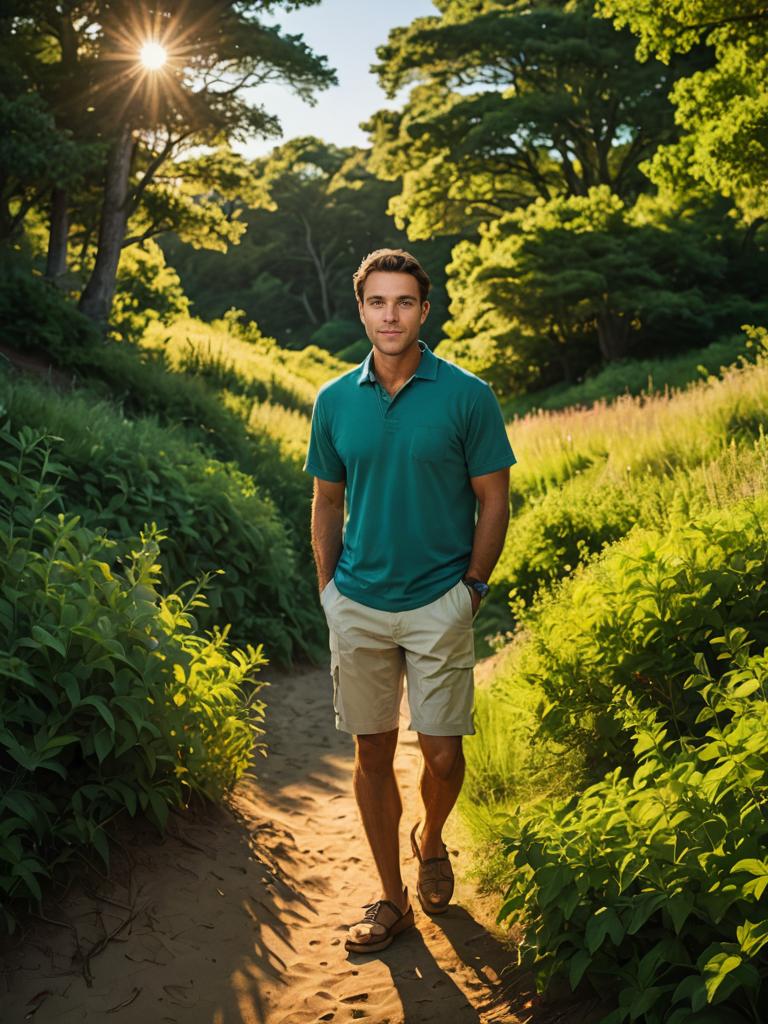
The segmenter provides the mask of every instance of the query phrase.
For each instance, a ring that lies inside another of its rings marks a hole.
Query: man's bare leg
[[[461,736],[431,736],[418,733],[423,759],[422,770],[419,783],[425,816],[419,842],[422,858],[444,856],[442,830],[450,812],[455,804],[462,786],[465,768]]]
[[[402,813],[402,804],[393,766],[398,733],[396,729],[385,733],[356,736],[356,755],[353,779],[354,790],[362,821],[381,881],[383,898],[390,900],[403,911],[407,908],[400,869],[399,824]]]

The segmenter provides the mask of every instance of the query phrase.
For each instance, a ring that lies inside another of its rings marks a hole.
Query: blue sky
[[[388,101],[368,68],[376,61],[375,47],[386,42],[390,28],[409,24],[414,18],[438,13],[430,0],[386,0],[382,4],[349,0],[322,0],[318,5],[288,13],[279,11],[274,19],[288,33],[302,35],[315,52],[327,56],[330,65],[336,69],[339,85],[318,94],[318,103],[313,107],[303,102],[284,87],[269,85],[260,88],[253,93],[269,112],[277,114],[282,122],[285,140],[299,135],[312,134],[339,145],[367,145],[367,136],[358,127],[359,123],[380,107],[400,105],[405,97],[401,96],[397,101]],[[249,157],[264,154],[281,140],[255,140],[241,148]]]

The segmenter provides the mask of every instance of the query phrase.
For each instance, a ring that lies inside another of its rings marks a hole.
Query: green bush
[[[516,516],[494,573],[492,590],[483,610],[486,621],[488,610],[496,608],[499,627],[510,629],[538,593],[546,593],[559,580],[598,555],[603,548],[627,535],[636,525],[666,531],[672,521],[687,520],[711,508],[726,507],[742,497],[763,492],[768,486],[768,444],[761,429],[753,444],[733,441],[714,458],[700,465],[665,472],[637,474],[627,471],[621,479],[599,467],[568,480],[559,488],[531,498]],[[513,616],[500,614],[507,597]]]
[[[494,592],[492,602],[502,592],[509,597],[514,609],[518,612],[528,605],[539,590],[546,589],[610,543],[624,536],[640,518],[641,507],[637,484],[630,486],[609,481],[598,482],[593,474],[584,474],[567,482],[559,489],[531,499],[517,515],[494,573]],[[652,479],[645,482],[646,489],[657,490],[660,482]]]
[[[709,650],[696,656],[695,669],[680,685],[695,695],[706,734],[681,739],[627,689],[617,686],[611,695],[615,716],[634,739],[634,756],[640,765],[630,778],[617,769],[581,794],[506,823],[505,848],[515,868],[499,918],[516,917],[526,925],[524,955],[538,964],[541,987],[557,974],[567,977],[575,989],[583,977],[603,996],[613,991],[619,1005],[602,1024],[642,1021],[648,1024],[760,1024],[768,1013],[768,923],[766,916],[768,817],[768,656],[748,653],[755,639],[739,627],[709,638]],[[719,677],[710,669],[710,660],[719,662]]]
[[[363,331],[359,320],[333,319],[324,323],[315,331],[310,340],[312,344],[333,354],[338,355],[339,351],[357,342]]]
[[[79,513],[88,527],[104,529],[111,538],[133,537],[150,522],[156,522],[167,538],[163,546],[164,577],[170,590],[205,572],[224,571],[210,580],[207,607],[199,612],[202,627],[230,622],[234,641],[245,644],[258,637],[274,660],[287,664],[297,650],[316,656],[325,634],[311,581],[303,579],[282,519],[270,498],[235,465],[210,458],[178,433],[144,419],[126,422],[111,406],[76,395],[62,396],[29,383],[8,384],[0,376],[0,397],[12,422],[58,436],[57,461],[61,467],[60,491],[66,510]]]
[[[41,884],[72,856],[93,850],[107,864],[109,823],[119,813],[144,811],[162,828],[169,805],[184,805],[193,791],[217,798],[246,770],[262,713],[254,674],[263,661],[261,647],[230,650],[225,629],[199,636],[195,616],[205,605],[203,576],[191,592],[160,593],[159,542],[165,538],[153,527],[123,545],[84,525],[79,516],[52,511],[59,496],[53,475],[67,473],[65,465],[53,461],[43,440],[29,428],[15,432],[0,430],[0,678],[0,893],[7,927],[13,929],[15,908],[41,899]]]
[[[82,352],[95,350],[99,342],[99,335],[91,321],[81,314],[55,285],[36,275],[21,263],[7,258],[0,259],[0,343],[24,352],[47,353],[54,361],[64,362],[69,352],[74,349]]]
[[[681,736],[698,734],[699,693],[682,689],[682,683],[693,670],[696,659],[711,655],[710,638],[742,626],[758,641],[768,645],[768,535],[762,526],[768,511],[768,495],[723,510],[715,510],[691,522],[682,518],[663,533],[652,530],[637,531],[605,552],[604,556],[562,583],[549,599],[542,599],[526,617],[527,642],[520,645],[516,670],[520,679],[539,689],[544,698],[540,727],[555,738],[588,751],[593,763],[625,763],[626,736],[618,727],[610,700],[616,685],[622,685],[654,706]]]
[[[371,350],[371,344],[368,339],[362,338],[343,348],[335,353],[336,357],[348,363],[358,364],[364,360]]]

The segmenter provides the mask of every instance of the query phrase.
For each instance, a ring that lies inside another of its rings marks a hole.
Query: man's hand
[[[467,588],[469,589],[472,602],[472,611],[473,619],[477,611],[482,599],[480,595],[477,591],[472,588]]]

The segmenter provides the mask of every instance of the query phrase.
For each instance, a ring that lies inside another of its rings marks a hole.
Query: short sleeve
[[[497,400],[490,386],[485,385],[472,405],[468,418],[464,445],[467,468],[470,477],[478,476],[511,466],[517,461],[509,441],[502,413]]]
[[[331,482],[341,482],[346,476],[344,465],[333,443],[326,419],[322,409],[321,394],[316,397],[313,409],[310,438],[307,457],[303,468],[306,472],[323,480]]]

